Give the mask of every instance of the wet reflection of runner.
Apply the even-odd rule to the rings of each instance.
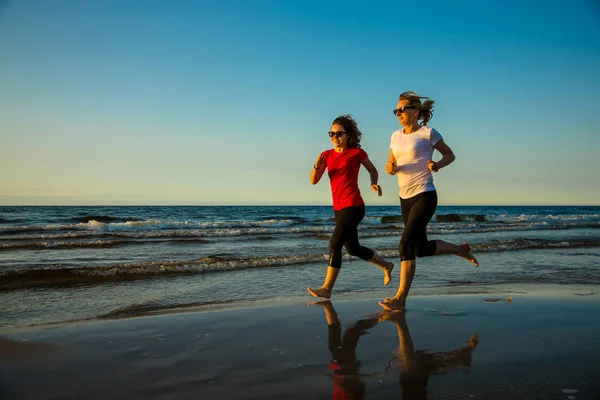
[[[413,342],[406,321],[406,312],[385,313],[381,320],[388,320],[394,323],[398,331],[399,347],[393,351],[394,357],[388,364],[388,370],[400,370],[400,384],[403,394],[403,399],[412,400],[427,400],[427,384],[431,374],[447,372],[458,367],[467,367],[471,365],[472,353],[478,342],[478,334],[473,334],[465,346],[452,351],[431,353],[424,351],[415,351]]]
[[[356,355],[356,350],[360,337],[364,335],[380,321],[380,315],[370,318],[361,319],[346,329],[342,335],[341,323],[331,301],[314,302],[310,305],[319,305],[324,309],[328,327],[328,347],[332,357],[329,367],[332,372],[329,376],[333,378],[334,386],[333,399],[363,399],[365,395],[366,385],[363,378],[378,375],[386,372],[366,374],[359,373],[361,364]]]

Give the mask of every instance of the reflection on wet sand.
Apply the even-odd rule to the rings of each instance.
[[[356,350],[360,337],[368,333],[368,330],[377,325],[380,321],[380,314],[373,317],[359,320],[345,330],[342,336],[341,323],[331,301],[327,300],[313,303],[310,305],[318,305],[322,307],[325,312],[328,328],[328,347],[331,354],[331,361],[328,366],[332,372],[329,376],[333,379],[334,385],[333,399],[363,399],[366,391],[366,385],[363,378],[377,375],[385,373],[385,370],[379,373],[365,374],[359,373],[361,364],[356,355]]]
[[[406,320],[406,312],[381,312],[369,317],[359,320],[347,328],[342,335],[341,323],[331,301],[328,300],[309,304],[321,306],[324,311],[328,327],[328,347],[331,354],[331,360],[329,367],[332,372],[328,375],[333,379],[334,385],[333,399],[364,399],[366,391],[366,384],[364,378],[397,372],[400,374],[400,384],[403,399],[414,400],[422,400],[427,399],[427,386],[429,378],[432,374],[444,373],[459,367],[469,367],[472,359],[472,353],[478,342],[478,334],[473,334],[466,345],[455,350],[443,352],[429,352],[415,349]],[[367,374],[360,373],[361,363],[357,358],[356,351],[359,339],[377,324],[386,321],[393,323],[397,330],[399,345],[392,352],[394,356],[388,363],[386,368],[379,372]]]
[[[472,353],[478,342],[478,334],[473,334],[464,346],[452,351],[430,353],[422,350],[415,350],[414,346],[406,320],[406,312],[385,313],[380,320],[387,320],[393,323],[397,329],[399,342],[398,348],[392,351],[395,357],[388,363],[388,370],[400,371],[400,384],[404,399],[417,400],[427,399],[427,386],[429,378],[432,374],[448,372],[458,367],[467,367],[471,365]]]
[[[0,363],[13,364],[48,359],[48,356],[58,354],[64,350],[64,347],[51,343],[37,342],[19,341],[0,336]]]

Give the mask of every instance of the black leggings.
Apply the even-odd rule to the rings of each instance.
[[[365,215],[365,206],[364,205],[349,207],[343,209],[334,211],[336,225],[329,244],[329,249],[330,253],[329,262],[330,267],[339,269],[341,267],[342,255],[342,247],[345,246],[347,251],[350,255],[355,256],[363,260],[368,261],[373,258],[374,253],[371,249],[364,247],[359,244],[357,227]]]
[[[359,320],[345,331],[342,339],[341,332],[341,322],[336,322],[328,326],[328,345],[332,358],[330,365],[330,369],[334,370],[334,394],[333,398],[363,398],[366,390],[366,385],[362,379],[357,379],[361,365],[357,358],[356,353],[358,342],[361,336],[367,334],[369,329],[373,328],[378,323],[378,319],[369,319]],[[341,396],[335,395],[338,390],[346,395]]]
[[[356,350],[360,336],[370,333],[367,331],[378,324],[378,320],[373,318],[367,318],[359,321],[346,329],[342,337],[340,322],[336,322],[328,326],[328,346],[333,361],[340,365],[344,369],[354,369],[351,374],[357,374],[360,363],[357,359]]]
[[[404,223],[404,229],[399,246],[400,255],[402,261],[415,260],[415,257],[424,257],[433,255],[436,251],[436,241],[428,241],[426,231],[427,225],[433,216],[437,206],[437,195],[436,191],[428,191],[407,199],[400,198],[402,214]]]

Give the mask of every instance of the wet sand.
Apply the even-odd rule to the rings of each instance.
[[[411,399],[600,399],[600,290],[595,286],[578,286],[555,290],[507,290],[490,294],[465,294],[414,296],[409,299],[409,311],[405,313],[383,314],[374,297],[367,294],[338,296],[342,299],[307,307],[314,299],[308,296],[279,305],[264,303],[247,308],[224,307],[207,312],[187,312],[29,330],[4,335],[0,341],[0,399],[103,398],[149,399],[263,399],[270,398],[303,399],[355,398],[376,399],[398,398]]]

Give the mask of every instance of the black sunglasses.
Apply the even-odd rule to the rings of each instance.
[[[335,135],[335,138],[339,138],[347,132],[344,131],[329,131],[328,134],[330,138],[333,138]]]
[[[404,106],[393,110],[394,115],[398,116],[407,109],[414,109],[417,107],[413,106]]]

